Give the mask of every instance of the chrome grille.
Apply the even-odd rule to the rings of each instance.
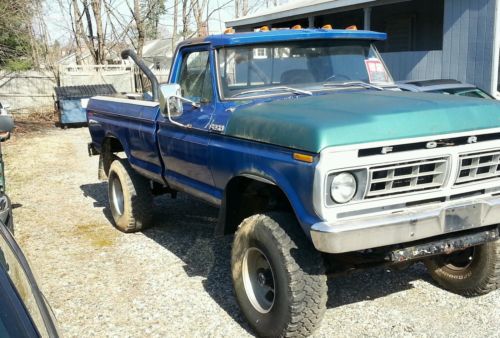
[[[460,155],[459,174],[455,184],[462,184],[471,182],[499,177],[500,175],[500,150],[497,150],[473,153]]]
[[[365,198],[371,198],[396,194],[400,194],[424,190],[434,189],[442,187],[445,181],[448,163],[448,158],[443,157],[399,163],[388,165],[373,167],[369,169],[368,184],[368,189]]]

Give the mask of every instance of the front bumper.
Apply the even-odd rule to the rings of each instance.
[[[500,195],[461,202],[449,202],[445,205],[412,207],[407,210],[387,215],[367,216],[353,219],[330,222],[322,222],[314,224],[311,228],[311,235],[313,243],[317,250],[328,253],[340,253],[349,252],[409,242],[464,230],[473,229],[500,223]]]

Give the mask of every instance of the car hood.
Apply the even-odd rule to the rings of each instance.
[[[312,152],[318,152],[327,147],[428,136],[500,127],[500,104],[494,100],[476,99],[439,94],[365,90],[363,91],[342,91],[321,95],[276,99],[238,107],[234,111],[225,130],[225,135]]]

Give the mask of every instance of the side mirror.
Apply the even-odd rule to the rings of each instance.
[[[11,115],[0,115],[0,132],[11,132],[14,127],[14,123],[13,118]]]
[[[173,120],[171,116],[177,116],[181,115],[183,111],[183,107],[182,102],[189,102],[193,107],[198,108],[200,107],[200,104],[188,99],[181,96],[181,88],[179,84],[164,84],[160,86],[160,91],[159,95],[160,99],[160,111],[169,118],[168,119],[172,124],[186,128],[190,128],[192,126],[190,124],[186,125]]]
[[[161,84],[160,87],[159,99],[161,112],[169,117],[169,120],[173,116],[178,116],[182,114],[183,110],[181,95],[181,88],[179,84]]]

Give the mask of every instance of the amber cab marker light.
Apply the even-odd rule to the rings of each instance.
[[[268,26],[262,26],[260,29],[261,32],[266,32],[270,30]]]
[[[234,34],[235,32],[235,30],[231,27],[228,28],[224,30],[224,34]]]
[[[328,30],[332,30],[333,28],[331,24],[327,24],[323,26],[322,25],[322,29]]]
[[[302,29],[302,26],[300,25],[295,25],[290,29],[294,30],[298,30]]]
[[[293,158],[296,160],[304,162],[311,163],[313,162],[313,156],[299,153],[293,153]]]
[[[349,30],[358,30],[356,25],[352,25],[350,26],[349,26],[346,28],[344,29]]]

